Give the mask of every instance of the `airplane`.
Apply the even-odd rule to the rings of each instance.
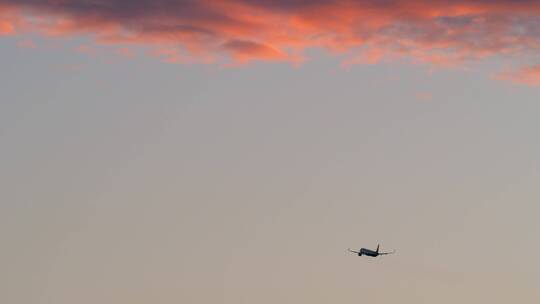
[[[364,248],[361,248],[360,251],[354,251],[349,248],[348,250],[351,252],[358,254],[358,256],[367,255],[365,256],[376,257],[382,255],[392,254],[395,253],[395,250],[391,252],[379,252],[379,246],[378,244],[376,251]]]

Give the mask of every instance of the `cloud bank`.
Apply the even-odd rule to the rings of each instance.
[[[540,1],[536,0],[337,0],[198,0],[0,0],[0,35],[14,35],[27,32],[38,32],[44,35],[57,36],[91,35],[97,43],[117,45],[138,45],[151,46],[172,62],[217,62],[228,60],[244,63],[254,60],[301,62],[307,48],[322,48],[344,56],[344,64],[367,64],[399,58],[408,58],[414,62],[446,66],[454,66],[469,61],[498,56],[512,57],[533,56],[540,50]],[[512,78],[519,77],[520,73],[516,72]],[[528,71],[521,74],[528,75],[534,72]]]

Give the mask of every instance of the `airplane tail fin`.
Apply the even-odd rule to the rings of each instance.
[[[380,244],[378,244],[377,247],[376,252],[379,253],[379,248]]]

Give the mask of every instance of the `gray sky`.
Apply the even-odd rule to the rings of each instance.
[[[0,185],[0,303],[86,304],[185,303],[476,303],[539,303],[539,221],[540,142],[538,138],[539,89],[486,78],[494,66],[487,61],[471,70],[437,69],[407,64],[358,65],[343,70],[336,58],[314,51],[311,60],[295,68],[289,64],[257,63],[231,68],[203,65],[171,65],[146,56],[131,60],[108,54],[89,55],[73,52],[71,47],[47,48],[37,39],[38,49],[17,48],[18,37],[0,39]],[[354,257],[346,248],[375,247],[379,242],[384,250],[397,249],[397,254],[376,259]]]

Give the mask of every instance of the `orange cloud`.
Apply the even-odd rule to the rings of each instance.
[[[14,34],[15,28],[12,18],[13,14],[12,10],[5,7],[0,4],[0,36],[5,35],[10,35]]]
[[[232,40],[225,42],[222,46],[223,48],[231,53],[234,58],[241,62],[245,62],[255,58],[259,59],[274,60],[284,59],[288,57],[286,54],[270,46],[250,41],[244,40]]]
[[[117,54],[122,57],[131,59],[135,57],[135,54],[131,49],[124,47],[116,50],[116,54]]]
[[[14,33],[14,26],[9,22],[4,20],[0,20],[0,35],[9,35]]]
[[[390,0],[386,1],[366,0],[272,0],[230,0],[222,1],[200,0],[129,0],[88,1],[84,0],[0,0],[0,33],[13,33],[17,31],[29,31],[58,36],[89,35],[98,43],[115,45],[124,48],[130,44],[149,46],[161,50],[174,50],[164,57],[168,62],[219,62],[229,59],[242,63],[254,60],[298,62],[307,48],[324,48],[344,58],[343,65],[377,63],[384,60],[407,59],[414,63],[451,66],[495,56],[532,56],[540,51],[540,0]]]
[[[524,67],[520,69],[515,71],[503,72],[497,76],[504,80],[508,80],[512,82],[517,83],[536,86],[540,86],[540,65],[536,65],[532,66]]]

